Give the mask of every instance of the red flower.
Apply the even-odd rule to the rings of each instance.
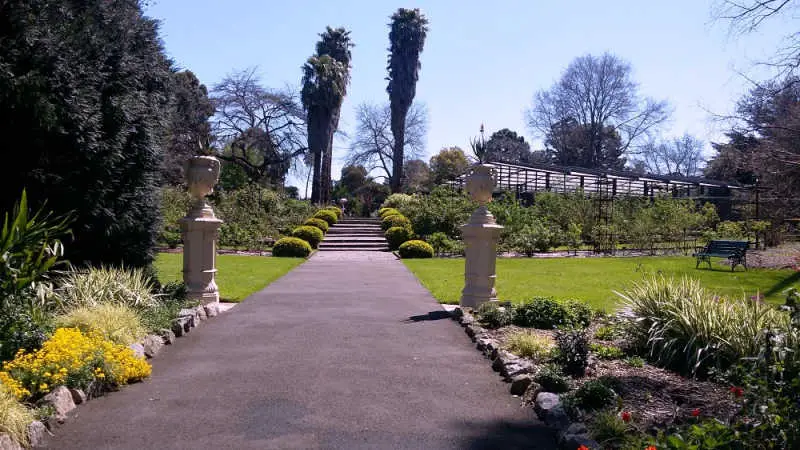
[[[584,445],[580,445],[577,450],[590,450],[589,448]]]
[[[691,415],[694,417],[698,417],[700,414],[700,409],[698,408],[696,408],[691,411]]]
[[[737,397],[741,397],[744,393],[744,392],[743,388],[734,386],[731,386],[729,390],[729,391]]]
[[[621,414],[621,419],[626,423],[630,422],[631,418],[631,413],[627,411],[623,411]]]
[[[658,449],[654,446],[649,446],[644,450],[656,450]]]

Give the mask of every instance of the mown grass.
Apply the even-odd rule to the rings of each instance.
[[[301,258],[285,258],[237,255],[217,255],[217,281],[220,291],[221,300],[229,302],[239,302],[251,294],[262,289],[272,282],[285,274],[305,260]],[[156,258],[155,267],[161,282],[176,281],[182,281],[182,253],[159,253]]]
[[[721,295],[730,297],[762,295],[767,301],[778,302],[783,300],[782,291],[793,284],[800,284],[800,272],[789,270],[751,269],[745,272],[740,265],[733,274],[728,267],[715,265],[711,270],[705,268],[695,269],[695,259],[691,257],[615,257],[611,258],[497,258],[497,290],[499,299],[516,302],[536,296],[548,296],[560,299],[574,298],[584,301],[594,308],[612,311],[620,302],[620,298],[612,291],[625,289],[634,281],[640,280],[646,274],[659,273],[677,278],[687,276],[698,279],[703,286]],[[457,304],[463,287],[464,259],[436,259],[404,259],[406,265],[441,303]]]

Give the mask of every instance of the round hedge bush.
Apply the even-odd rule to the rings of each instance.
[[[278,240],[274,245],[272,251],[272,255],[276,257],[306,257],[311,253],[312,249],[309,243],[302,239],[294,237],[285,237]]]
[[[323,209],[318,211],[313,217],[324,220],[330,225],[334,225],[338,221],[338,217],[336,213],[330,210]]]
[[[386,232],[389,228],[396,227],[411,227],[411,223],[405,216],[398,214],[393,214],[385,217],[382,221],[382,229]]]
[[[325,220],[317,218],[308,218],[303,224],[303,225],[316,227],[320,229],[323,233],[327,233],[329,228],[329,224]]]
[[[292,232],[292,236],[302,239],[309,243],[313,249],[318,248],[319,244],[322,240],[324,236],[322,230],[314,226],[302,226],[295,228]]]
[[[420,240],[411,240],[404,243],[399,246],[399,251],[401,258],[432,258],[434,253],[432,246],[425,242]]]
[[[385,218],[386,216],[393,215],[399,215],[401,214],[398,209],[392,208],[381,208],[378,213],[379,217],[381,218]]]
[[[400,245],[407,241],[412,239],[413,235],[413,230],[407,227],[391,227],[386,231],[385,236],[389,244],[390,250],[397,250]]]
[[[335,213],[337,217],[337,219],[341,219],[343,213],[341,208],[336,206],[329,206],[322,209],[324,210],[331,211]]]

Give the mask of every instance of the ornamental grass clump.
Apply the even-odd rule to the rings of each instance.
[[[298,238],[302,239],[308,243],[314,249],[318,248],[319,244],[324,238],[323,232],[319,228],[312,226],[301,226],[296,228],[292,232],[292,236]]]
[[[135,310],[123,305],[102,304],[95,307],[81,307],[56,318],[57,327],[68,328],[76,328],[85,333],[96,333],[108,340],[120,345],[129,345],[139,341],[146,335],[147,332]]]
[[[7,433],[11,438],[22,446],[28,448],[29,442],[27,428],[30,423],[35,420],[33,412],[22,404],[18,402],[11,390],[0,382],[0,432]]]
[[[742,358],[759,356],[764,330],[772,330],[778,334],[790,333],[787,315],[758,300],[721,298],[702,288],[697,280],[682,278],[678,280],[661,276],[653,276],[633,285],[630,289],[618,294],[632,314],[626,321],[626,328],[635,343],[647,350],[649,357],[659,363],[693,375],[706,373],[711,367],[724,370]]]
[[[152,308],[158,305],[152,280],[142,269],[134,269],[103,267],[89,267],[80,269],[74,268],[68,271],[59,281],[59,287],[52,293],[65,312],[80,307],[94,307],[107,304],[127,306],[136,309]]]
[[[92,392],[104,387],[115,387],[138,381],[149,376],[151,372],[151,366],[144,360],[136,356],[129,347],[111,342],[96,333],[84,333],[74,328],[58,328],[52,337],[44,343],[41,349],[31,352],[20,350],[12,361],[5,362],[0,373],[0,383],[9,386],[18,400],[36,400],[49,392],[56,386],[63,385],[73,388],[79,388]]]
[[[525,331],[521,331],[515,333],[508,337],[505,346],[510,352],[519,356],[529,358],[536,360],[544,360],[549,356],[554,345],[553,341],[547,337],[541,336]]]

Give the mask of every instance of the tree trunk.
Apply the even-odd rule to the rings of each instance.
[[[392,193],[398,193],[401,191],[403,171],[404,153],[404,137],[406,117],[408,108],[403,108],[399,105],[391,105],[391,129],[394,139],[393,157],[392,166],[392,175],[390,185]]]
[[[308,146],[313,155],[313,164],[312,189],[311,200],[312,204],[317,204],[320,202],[321,174],[322,150],[321,141],[319,138],[320,131],[319,124],[318,112],[311,110],[308,115]]]
[[[332,168],[333,143],[336,130],[337,130],[340,116],[340,111],[341,105],[331,112],[331,119],[328,123],[329,127],[327,130],[326,147],[325,158],[323,162],[321,178],[323,183],[321,191],[321,203],[329,204],[331,200]]]

